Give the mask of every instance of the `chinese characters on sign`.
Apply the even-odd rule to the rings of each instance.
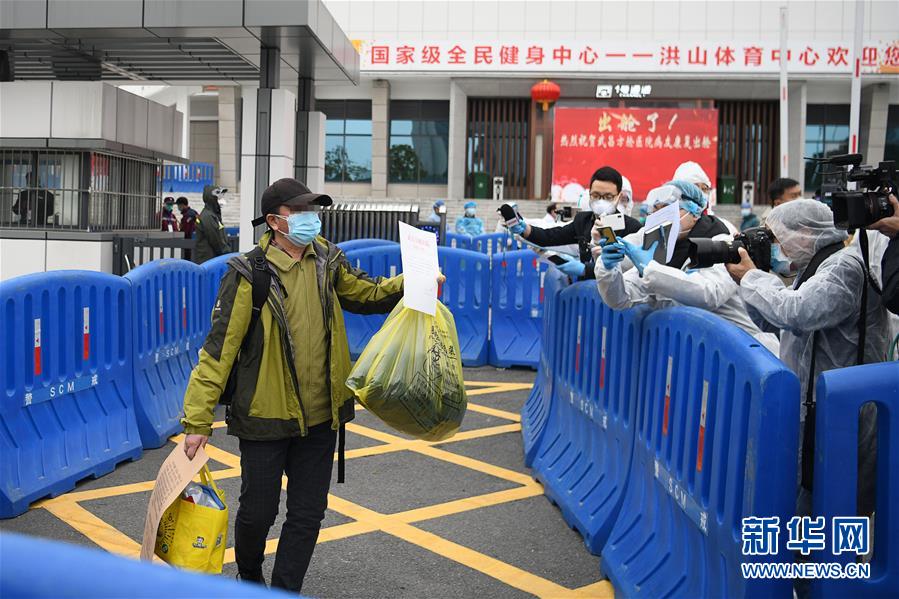
[[[561,108],[556,109],[554,126],[553,171],[554,201],[576,201],[596,169],[604,164],[612,165],[632,181],[635,200],[641,201],[649,190],[670,180],[677,166],[688,160],[697,161],[715,182],[717,160],[717,111],[713,109],[611,108]]]
[[[779,72],[780,64],[779,40],[739,43],[731,41],[696,43],[661,43],[509,42],[497,43],[412,41],[358,41],[354,43],[361,56],[361,70],[366,71],[460,71],[546,71],[661,72],[765,73],[774,74]],[[852,53],[848,42],[815,42],[808,43],[797,42],[788,50],[786,59],[790,73],[851,74]],[[899,73],[899,40],[869,40],[864,44],[860,67],[864,73]]]
[[[648,84],[615,84],[614,86],[610,84],[597,84],[595,97],[598,99],[605,99],[614,97],[625,98],[645,98],[650,96],[652,91],[652,85]]]
[[[826,537],[827,525],[824,517],[794,516],[786,524],[785,528],[788,536],[784,547],[789,551],[795,551],[807,556],[816,551],[828,551],[835,556],[844,553],[852,553],[858,556],[866,555],[870,552],[869,517],[832,517],[829,544]],[[742,519],[742,554],[748,556],[777,555],[779,548],[780,517],[747,517]]]

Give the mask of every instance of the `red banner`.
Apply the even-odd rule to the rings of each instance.
[[[635,202],[642,201],[650,190],[672,179],[675,169],[682,163],[689,160],[699,163],[711,180],[712,186],[716,186],[718,111],[714,109],[615,108],[563,108],[555,109],[554,126],[552,195],[554,201],[576,202],[596,169],[604,165],[612,166],[631,181]]]

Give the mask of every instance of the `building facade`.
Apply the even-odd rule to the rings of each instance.
[[[613,111],[665,108],[718,110],[717,161],[707,171],[716,173],[719,202],[740,201],[740,193],[721,193],[721,187],[753,181],[757,203],[764,203],[768,182],[781,175],[779,137],[780,6],[788,8],[789,139],[787,175],[801,181],[808,196],[816,188],[815,171],[802,158],[850,152],[850,95],[856,2],[606,2],[546,1],[409,2],[333,0],[325,4],[361,53],[360,85],[317,85],[315,107],[328,117],[326,136],[326,191],[340,198],[446,198],[453,200],[482,196],[483,182],[502,177],[506,199],[549,199],[553,192],[554,117],[561,108],[604,108]],[[861,114],[856,147],[868,163],[899,158],[899,7],[895,2],[864,1]],[[531,98],[531,86],[545,78],[559,85],[561,96],[545,113]],[[615,152],[597,150],[597,161],[615,162]]]

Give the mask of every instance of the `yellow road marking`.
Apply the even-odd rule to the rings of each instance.
[[[468,404],[473,411],[513,421],[508,424],[457,433],[453,438],[439,442],[411,440],[356,424],[350,423],[347,428],[353,432],[378,441],[383,444],[347,451],[347,457],[357,458],[407,450],[484,473],[520,485],[514,488],[391,514],[382,514],[333,495],[329,495],[329,508],[355,521],[323,529],[319,537],[319,544],[379,530],[492,577],[508,585],[541,597],[585,597],[614,598],[613,588],[606,580],[575,589],[570,589],[494,558],[415,527],[413,523],[534,497],[543,493],[542,486],[527,475],[444,450],[441,446],[457,442],[520,431],[520,416],[514,413],[477,404]],[[152,490],[155,480],[73,493],[37,503],[32,507],[46,509],[107,551],[136,558],[140,550],[139,544],[81,506],[77,502],[148,491]],[[208,444],[205,449],[210,458],[229,467],[212,474],[217,480],[240,476],[240,456]],[[517,383],[495,383],[478,381],[465,383],[476,388],[466,392],[471,396],[530,389],[532,385]],[[277,552],[278,539],[267,540],[265,554]],[[225,551],[225,564],[234,562],[234,549],[230,548]],[[218,429],[226,426],[224,422],[215,422],[213,428]],[[176,444],[184,435],[176,435],[170,440]],[[286,476],[281,483],[286,487]]]
[[[533,386],[533,384],[521,383],[498,383],[488,388],[484,388],[471,390],[466,390],[466,395],[470,396],[513,391],[530,390]]]
[[[411,441],[386,433],[358,425],[347,423],[347,430],[387,443],[405,444],[407,449],[412,451],[484,473],[513,482],[524,485],[530,484],[532,480],[530,476],[477,460],[449,452],[422,441],[415,440]]]
[[[88,490],[70,492],[55,498],[43,500],[34,504],[31,508],[38,508],[56,504],[82,502],[131,494],[152,491],[156,480]],[[212,471],[212,475],[215,480],[222,480],[240,476],[240,467]]]
[[[572,594],[574,597],[604,599],[614,599],[614,588],[608,580],[602,580],[595,583],[590,584],[573,590]]]
[[[320,531],[317,543],[318,544],[350,537],[375,531],[378,529],[370,524],[355,521],[330,527],[324,528]],[[264,555],[271,555],[277,551],[279,539],[268,539],[265,544]],[[223,564],[229,564],[235,561],[234,547],[231,547],[225,550]]]
[[[75,501],[63,501],[57,503],[45,502],[42,507],[104,549],[109,552],[134,558],[140,557],[140,545],[129,537],[76,503]]]
[[[428,506],[393,514],[389,516],[407,524],[441,517],[515,501],[541,495],[544,489],[537,482],[530,485],[486,494],[478,496],[464,498],[432,506]]]
[[[384,515],[332,495],[329,499],[329,506],[336,511],[361,522],[370,523],[382,531],[487,575],[517,589],[543,597],[567,597],[571,595],[571,590],[531,573],[476,551],[410,525],[388,515]]]
[[[492,416],[514,421],[515,422],[520,422],[521,418],[519,414],[476,404],[468,404],[467,409],[471,411],[481,413]]]

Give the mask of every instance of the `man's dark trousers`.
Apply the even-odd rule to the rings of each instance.
[[[242,479],[241,492],[235,527],[235,556],[240,577],[245,580],[262,581],[262,566],[267,535],[278,513],[282,477],[285,473],[288,479],[286,520],[282,527],[271,582],[272,586],[299,593],[313,553],[327,505],[337,432],[331,429],[331,422],[309,427],[307,436],[274,441],[260,441],[240,440]]]

